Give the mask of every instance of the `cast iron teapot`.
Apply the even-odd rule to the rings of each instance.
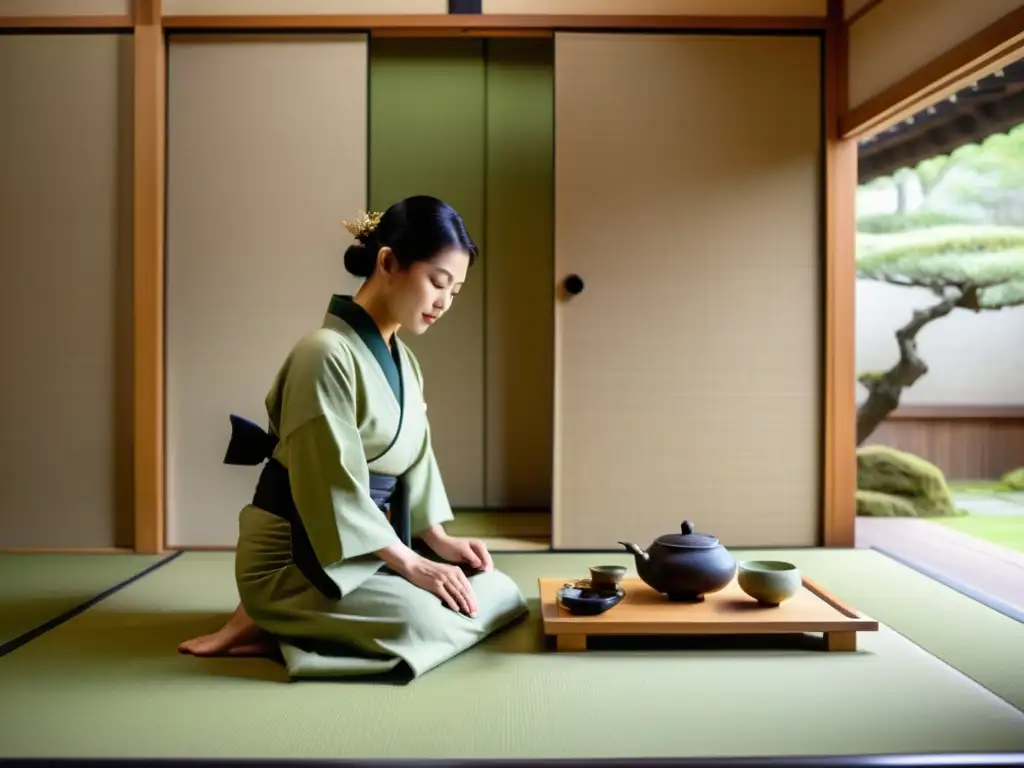
[[[638,576],[654,590],[667,596],[669,600],[680,602],[700,602],[705,594],[716,592],[728,585],[734,577],[737,565],[733,557],[715,536],[696,533],[691,522],[685,520],[681,526],[681,534],[668,534],[658,537],[646,551],[632,542],[618,542],[634,554]]]

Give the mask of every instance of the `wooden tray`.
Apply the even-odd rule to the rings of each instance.
[[[736,579],[721,591],[707,595],[702,603],[672,603],[637,578],[623,579],[622,586],[626,594],[620,603],[605,613],[597,616],[574,616],[557,603],[557,593],[570,579],[541,578],[539,582],[544,634],[556,636],[558,651],[585,651],[588,636],[601,635],[633,636],[650,635],[709,635],[823,633],[827,651],[856,651],[857,631],[878,631],[878,623],[843,604],[808,579],[803,579],[804,588],[789,600],[776,607],[762,606],[741,590]]]

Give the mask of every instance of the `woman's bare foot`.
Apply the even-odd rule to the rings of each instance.
[[[178,647],[180,653],[202,656],[263,656],[272,655],[276,650],[276,644],[271,636],[259,629],[245,611],[240,603],[236,610],[223,627],[211,634],[200,636],[181,643]]]

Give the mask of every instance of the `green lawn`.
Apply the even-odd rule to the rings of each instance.
[[[1024,553],[1024,516],[1003,517],[991,516],[969,516],[964,516],[945,518],[929,518],[935,523],[947,526],[961,532]]]
[[[1004,490],[1004,486],[998,480],[949,480],[948,485],[949,489],[955,493],[971,493],[992,494]]]

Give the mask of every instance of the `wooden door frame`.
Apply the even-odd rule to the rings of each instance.
[[[164,377],[164,269],[167,31],[358,31],[378,36],[495,37],[552,35],[559,31],[772,33],[820,31],[824,38],[824,204],[825,240],[824,406],[821,545],[828,547],[851,547],[854,542],[856,472],[855,459],[855,333],[854,197],[857,181],[857,139],[935,101],[937,88],[951,88],[993,64],[993,58],[1019,49],[1024,35],[1006,32],[1005,21],[1021,25],[1020,11],[991,26],[852,111],[847,108],[847,26],[841,0],[829,0],[827,17],[775,17],[480,15],[286,15],[163,16],[161,0],[134,0],[132,15],[0,16],[0,32],[61,32],[129,31],[134,37],[134,226],[133,285],[134,329],[134,551],[141,553],[165,552]]]

